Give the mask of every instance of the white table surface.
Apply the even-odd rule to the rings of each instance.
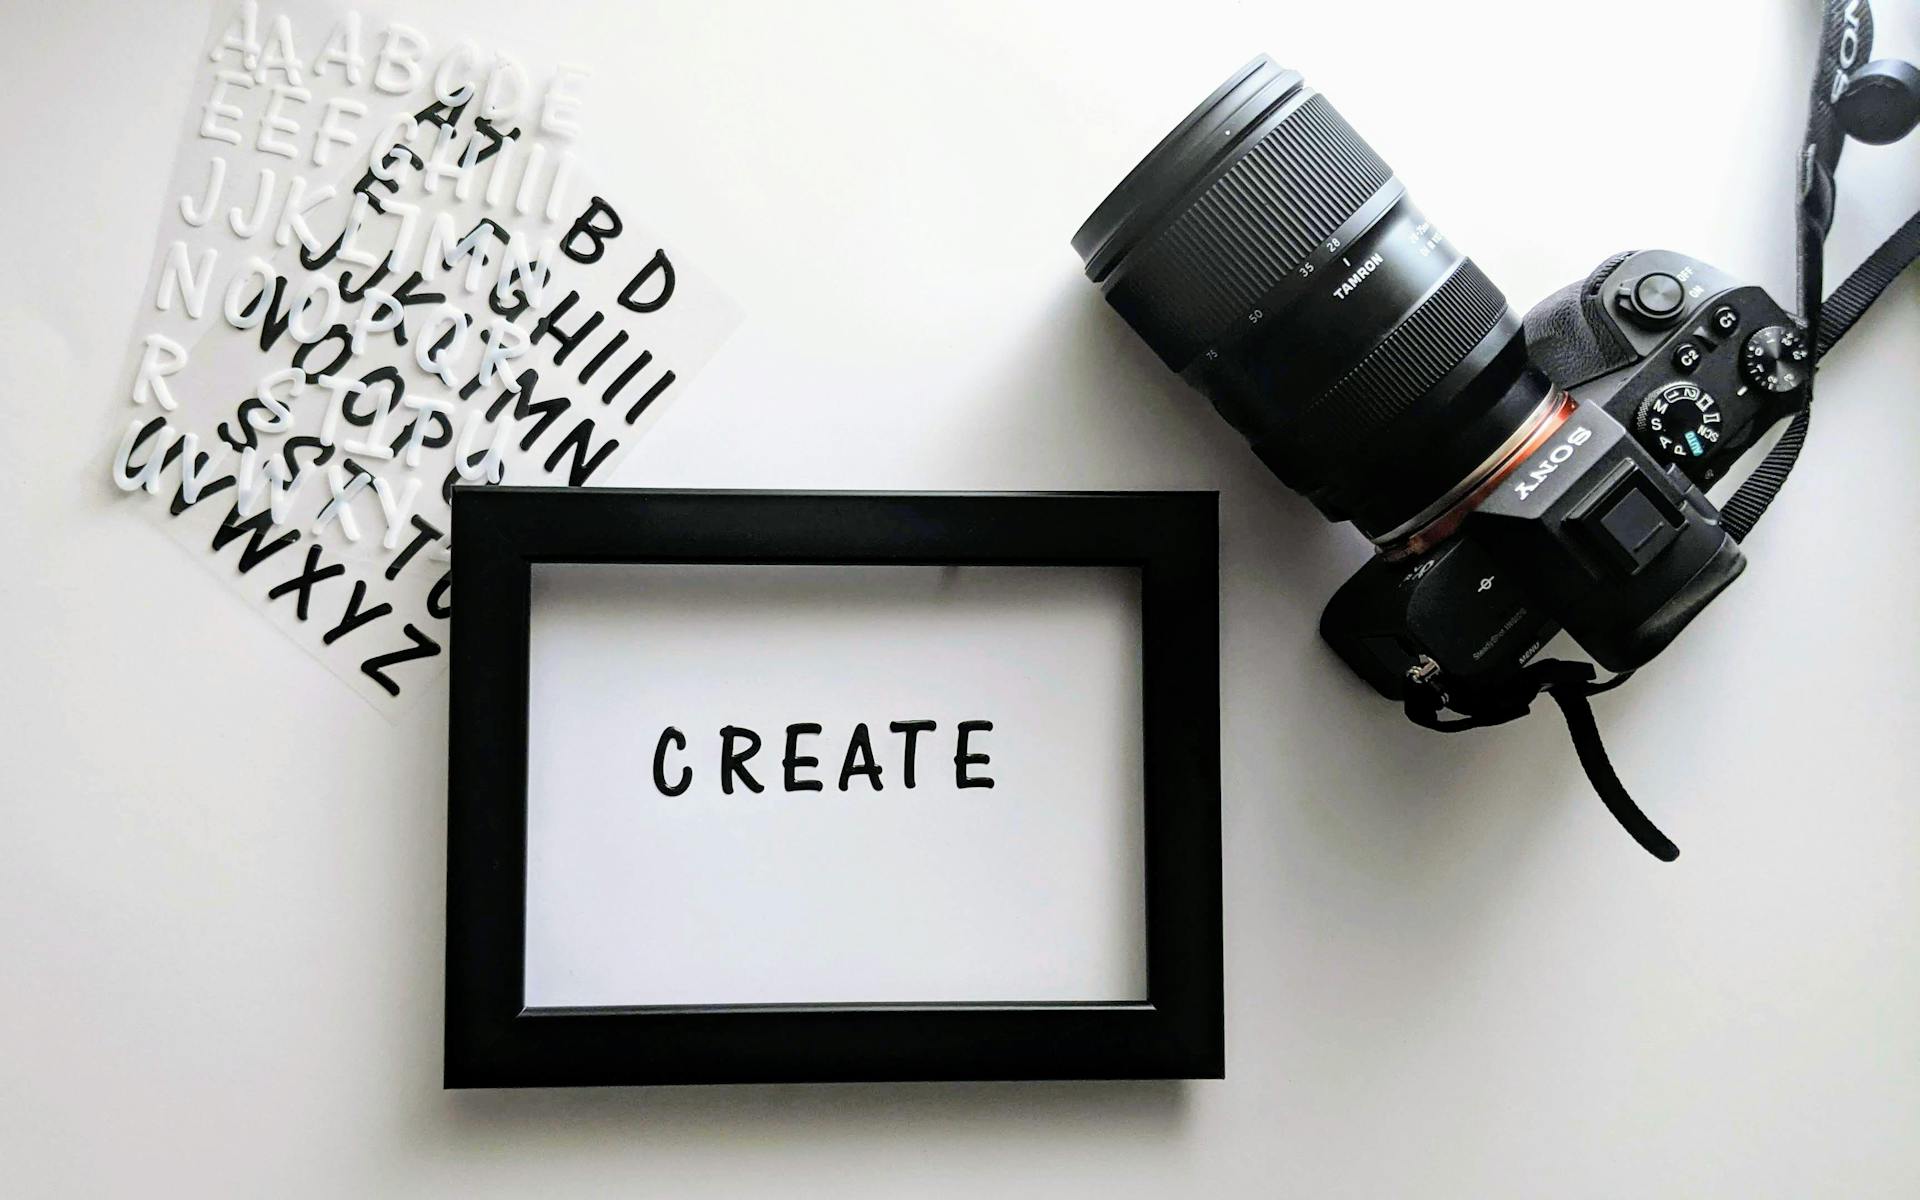
[[[416,4],[420,24],[468,26],[476,42],[595,67],[587,146],[610,184],[638,195],[746,311],[745,324],[608,482],[668,486],[937,489],[1210,488],[1221,492],[1228,1079],[1209,1083],[782,1087],[461,1094],[440,1091],[445,701],[393,726],[130,511],[97,469],[207,11],[196,3],[11,3],[0,76],[6,106],[0,369],[10,427],[0,458],[0,763],[6,827],[0,833],[0,1161],[10,1195],[1423,1195],[1911,1196],[1920,1191],[1920,663],[1917,287],[1905,280],[1829,362],[1808,457],[1749,549],[1747,575],[1600,716],[1622,773],[1685,853],[1666,867],[1635,849],[1589,792],[1554,717],[1453,740],[1414,729],[1343,670],[1314,634],[1320,604],[1366,552],[1273,480],[1203,402],[1160,368],[1082,280],[1066,238],[1122,171],[1228,71],[1261,48],[1306,71],[1411,184],[1422,204],[1521,306],[1629,245],[1680,248],[1790,294],[1790,171],[1811,55],[1811,0],[1565,4],[585,4]],[[1837,260],[1848,264],[1920,204],[1920,145],[1849,152]],[[1882,50],[1920,58],[1913,16],[1884,3]]]

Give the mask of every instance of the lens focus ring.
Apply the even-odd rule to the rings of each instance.
[[[1148,242],[1126,256],[1110,281],[1109,302],[1176,371],[1236,326],[1265,294],[1295,271],[1344,221],[1391,179],[1391,170],[1322,97],[1314,93],[1286,114],[1231,167]]]

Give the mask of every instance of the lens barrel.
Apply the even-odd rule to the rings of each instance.
[[[1072,239],[1091,280],[1163,361],[1206,395],[1284,482],[1311,497],[1325,511],[1382,540],[1472,474],[1541,403],[1550,385],[1527,365],[1519,321],[1498,289],[1414,206],[1390,168],[1301,76],[1262,55],[1234,74],[1155,148],[1098,207]]]

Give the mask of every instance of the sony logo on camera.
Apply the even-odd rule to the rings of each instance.
[[[1860,17],[1858,0],[1850,0],[1843,13],[1843,25],[1837,50],[1838,58],[1830,92],[1831,101],[1837,103],[1844,92],[1851,72],[1859,56]]]
[[[1543,460],[1514,485],[1514,490],[1519,497],[1526,498],[1548,477],[1573,455],[1575,449],[1589,440],[1592,435],[1589,428],[1581,426],[1574,429],[1566,438],[1547,453]]]

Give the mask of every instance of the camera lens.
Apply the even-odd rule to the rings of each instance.
[[[1094,211],[1072,240],[1091,281],[1158,356],[1208,397],[1283,481],[1312,498],[1330,517],[1351,521],[1378,541],[1390,541],[1466,486],[1546,404],[1551,385],[1527,363],[1520,322],[1499,290],[1414,206],[1392,170],[1300,75],[1262,56],[1238,71],[1167,136]]]

